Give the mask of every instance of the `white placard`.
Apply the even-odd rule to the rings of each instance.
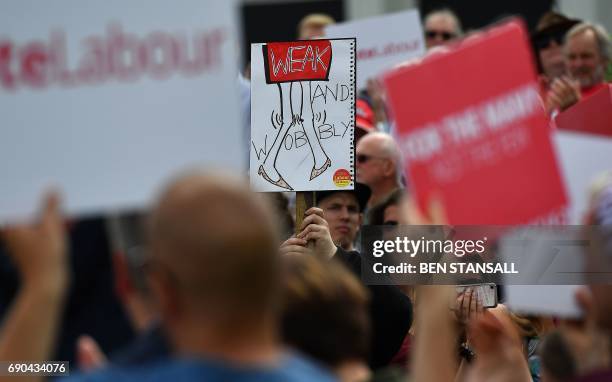
[[[583,133],[557,130],[554,135],[558,157],[569,198],[568,224],[584,224],[584,218],[588,208],[589,188],[593,181],[604,172],[612,170],[612,139],[608,137]]]
[[[251,44],[251,118],[250,177],[252,187],[258,191],[307,191],[353,189],[354,171],[353,151],[355,111],[355,39],[350,39],[304,41],[289,43]],[[279,77],[294,79],[268,83],[265,73],[268,69],[274,71]],[[307,80],[295,80],[309,74],[315,76],[323,75],[327,79]],[[275,52],[273,47],[283,45],[276,55],[263,57],[268,51]],[[279,57],[279,51],[288,52]]]
[[[237,98],[237,67],[234,1],[211,1],[185,0],[178,3],[165,0],[109,0],[101,1],[57,0],[49,4],[33,0],[4,0],[0,19],[0,112],[3,117],[2,137],[0,145],[0,220],[21,219],[30,214],[37,205],[43,190],[53,185],[62,191],[68,214],[89,214],[122,207],[139,207],[148,203],[161,184],[177,171],[198,166],[220,166],[238,169],[243,165],[246,146],[242,139]]]
[[[357,37],[357,86],[359,90],[365,88],[368,79],[377,76],[385,71],[402,62],[421,56],[425,53],[425,47],[422,27],[418,10],[409,10],[391,14],[331,25],[326,28],[326,36],[332,38]]]
[[[512,311],[519,313],[539,315],[547,315],[568,318],[577,318],[582,316],[582,312],[576,300],[576,294],[580,286],[578,285],[507,285],[505,290],[506,292],[506,302]]]

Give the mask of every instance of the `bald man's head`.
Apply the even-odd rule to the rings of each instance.
[[[368,185],[371,188],[376,188],[379,183],[390,179],[399,185],[399,179],[401,172],[401,156],[397,145],[394,139],[391,135],[381,132],[375,132],[364,135],[358,143],[356,148],[357,166],[357,180]]]
[[[168,293],[176,298],[176,306],[191,311],[203,311],[207,314],[226,318],[237,317],[244,318],[269,311],[276,303],[276,292],[279,288],[278,242],[272,216],[262,200],[250,192],[246,183],[214,175],[190,174],[177,179],[163,192],[152,214],[149,229],[153,275],[157,274]]]

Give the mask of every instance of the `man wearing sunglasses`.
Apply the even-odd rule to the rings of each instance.
[[[539,21],[534,32],[531,37],[533,47],[535,51],[538,70],[542,77],[542,85],[547,91],[551,82],[565,74],[566,70],[562,49],[565,34],[572,27],[580,22],[579,20],[570,19],[561,14],[551,11],[543,15]]]
[[[461,36],[462,33],[460,21],[454,12],[449,9],[442,9],[431,12],[424,19],[425,40],[427,49],[437,46],[446,44],[450,40]]]
[[[380,132],[366,134],[358,143],[356,149],[356,169],[357,181],[365,184],[370,187],[372,193],[369,201],[368,206],[373,206],[385,199],[390,194],[395,190],[401,187],[401,156],[399,150],[395,141],[391,135]]]

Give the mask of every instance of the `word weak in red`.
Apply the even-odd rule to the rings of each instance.
[[[329,72],[332,59],[332,46],[330,40],[315,40],[311,41],[277,42],[263,45],[263,50],[266,80],[267,84],[295,81],[328,80]]]

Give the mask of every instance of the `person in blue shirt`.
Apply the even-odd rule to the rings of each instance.
[[[187,381],[194,380],[217,381],[334,381],[329,373],[310,361],[287,351],[280,343],[278,306],[281,298],[281,271],[277,232],[272,215],[261,199],[249,192],[246,184],[230,178],[207,174],[193,173],[179,177],[165,189],[150,216],[148,256],[146,267],[160,319],[161,328],[173,351],[171,355],[150,362],[132,366],[113,365],[85,374],[71,376],[71,381]],[[67,250],[64,229],[57,196],[47,198],[41,219],[36,225],[6,228],[3,238],[22,277],[22,286],[14,304],[0,329],[0,359],[47,361],[53,347],[64,298],[70,279],[66,266]]]

